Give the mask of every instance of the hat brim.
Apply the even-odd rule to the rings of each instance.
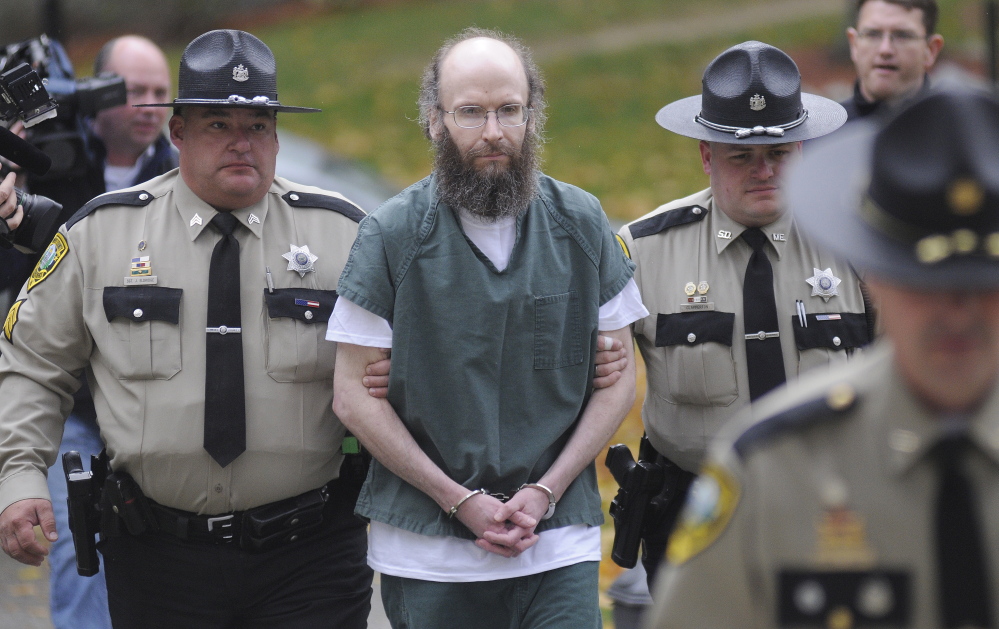
[[[869,184],[872,161],[872,146],[878,128],[875,124],[860,121],[851,124],[832,137],[809,145],[802,159],[789,174],[785,188],[789,207],[794,208],[795,220],[811,239],[847,260],[863,274],[869,273],[895,284],[921,290],[989,290],[999,288],[999,262],[979,256],[955,256],[930,265],[917,260],[914,243],[894,239],[874,229],[860,214],[861,202]]]
[[[265,103],[241,102],[233,102],[226,99],[176,99],[172,102],[167,103],[138,104],[133,107],[165,107],[198,106],[215,108],[222,107],[261,109],[287,113],[314,113],[321,112],[321,109],[280,105],[279,101],[269,101]]]
[[[695,118],[701,111],[702,96],[698,95],[682,99],[669,104],[660,109],[655,117],[658,124],[670,131],[685,136],[705,141],[753,145],[778,144],[808,140],[828,134],[842,126],[847,121],[847,114],[844,108],[833,100],[807,93],[801,94],[803,108],[808,112],[808,116],[804,122],[796,127],[786,130],[783,136],[753,135],[738,140],[734,134],[711,129],[697,122]]]

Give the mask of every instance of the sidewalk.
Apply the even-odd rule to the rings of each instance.
[[[49,584],[49,571],[47,562],[38,568],[21,564],[0,553],[0,629],[52,629],[48,606]],[[382,607],[379,586],[379,575],[375,575],[372,611],[369,617],[369,629],[389,629],[390,626]]]

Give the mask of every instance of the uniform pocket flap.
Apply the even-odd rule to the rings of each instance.
[[[836,350],[843,350],[861,347],[870,342],[867,319],[866,315],[862,313],[819,313],[821,314],[806,314],[807,327],[801,327],[800,320],[796,315],[792,316],[792,320],[797,348],[802,351],[807,349],[824,348]]]
[[[686,312],[671,314],[658,314],[655,345],[659,347],[678,345],[694,345],[710,342],[718,343],[731,347],[733,338],[734,320],[734,313],[729,313],[714,311],[704,311],[700,312]]]
[[[307,323],[327,323],[332,313],[338,294],[333,290],[322,290],[299,288],[285,288],[272,291],[264,289],[264,297],[270,318],[292,318]]]
[[[179,311],[183,289],[152,286],[135,286],[133,287],[105,287],[103,294],[103,303],[106,316],[109,322],[116,318],[123,318],[136,322],[155,320],[175,324],[179,324]]]

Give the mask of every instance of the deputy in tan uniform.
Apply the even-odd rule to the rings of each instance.
[[[999,346],[999,157],[999,103],[984,94],[938,93],[914,104],[876,135],[870,126],[849,130],[808,157],[789,185],[790,203],[813,200],[797,214],[804,230],[819,242],[848,257],[868,279],[885,338],[881,347],[837,370],[811,375],[753,408],[753,416],[729,426],[696,484],[669,547],[670,564],[661,577],[652,627],[994,627],[999,584]]]
[[[870,331],[858,278],[846,263],[802,238],[781,192],[784,169],[801,155],[801,141],[830,133],[847,119],[842,107],[830,100],[800,91],[800,74],[791,58],[771,45],[750,41],[726,50],[705,68],[702,94],[674,102],[658,112],[656,122],[672,132],[698,139],[703,169],[710,178],[709,189],[664,205],[621,229],[619,236],[637,268],[635,277],[650,315],[634,324],[634,332],[647,368],[647,391],[643,407],[643,421],[652,446],[673,465],[679,466],[678,497],[646,535],[643,562],[651,579],[665,550],[667,537],[708,444],[723,423],[757,397],[809,368],[845,361],[852,352],[869,341]],[[762,296],[747,289],[751,262],[763,264]],[[755,232],[762,254],[754,260],[748,232]],[[761,352],[751,364],[746,350]],[[757,318],[747,320],[745,303]],[[769,307],[771,318],[758,319]]]
[[[275,62],[270,49],[256,37],[241,31],[211,31],[192,41],[181,59],[178,99],[158,106],[175,107],[168,129],[180,156],[180,168],[133,188],[95,198],[62,227],[9,312],[0,342],[0,537],[5,553],[20,561],[38,566],[47,550],[33,538],[32,524],[56,537],[44,472],[53,463],[78,376],[85,372],[93,391],[99,424],[116,481],[105,486],[102,546],[112,620],[116,627],[364,627],[369,609],[371,570],[365,564],[365,525],[352,514],[356,492],[338,480],[344,429],[331,410],[335,345],[323,339],[336,296],[335,289],[363,213],[342,196],[275,177],[276,114],[319,111],[282,105],[277,99]]]

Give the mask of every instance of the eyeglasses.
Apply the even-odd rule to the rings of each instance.
[[[880,29],[863,29],[856,32],[861,42],[871,45],[876,45],[881,43],[887,35],[892,45],[901,46],[912,45],[926,38],[912,31],[902,30],[896,30],[884,31]]]
[[[479,128],[486,123],[489,113],[495,113],[497,121],[503,127],[517,127],[526,124],[532,109],[519,104],[506,104],[494,110],[488,110],[480,106],[466,106],[458,107],[453,111],[445,111],[444,113],[452,115],[455,123],[459,127],[468,129]]]

